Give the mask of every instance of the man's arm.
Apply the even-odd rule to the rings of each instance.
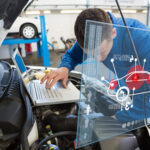
[[[65,67],[69,69],[69,71],[73,70],[77,65],[82,63],[83,59],[83,51],[80,47],[77,42],[73,45],[73,47],[68,50],[67,51],[65,55],[63,57],[61,63],[58,67],[60,68],[61,67]]]

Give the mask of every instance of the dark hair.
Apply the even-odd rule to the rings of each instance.
[[[78,15],[78,16],[76,20],[74,28],[75,34],[77,40],[79,45],[83,48],[84,39],[85,25],[86,20],[90,20],[102,22],[109,23],[111,23],[111,20],[109,16],[104,10],[96,8],[92,8],[84,10]]]

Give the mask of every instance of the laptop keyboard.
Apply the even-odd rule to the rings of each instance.
[[[32,92],[31,93],[33,97],[39,100],[41,100],[52,99],[50,98],[55,99],[56,98],[57,100],[58,97],[62,97],[62,95],[57,89],[57,88],[46,89],[45,86],[45,84],[41,84],[38,82],[31,82],[30,86],[31,84],[31,90]]]

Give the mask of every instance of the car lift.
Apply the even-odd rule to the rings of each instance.
[[[32,39],[21,39],[23,38],[17,39],[5,39],[2,44],[3,45],[9,45],[11,50],[11,45],[22,44],[33,43],[37,43],[37,57],[43,57],[43,66],[47,67],[50,66],[50,60],[48,46],[49,45],[53,48],[55,47],[47,41],[47,38],[45,24],[45,16],[41,15],[40,17],[41,33],[41,37],[36,38]]]

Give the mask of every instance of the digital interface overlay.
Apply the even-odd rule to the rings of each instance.
[[[79,104],[77,138],[76,144],[77,148],[120,135],[138,128],[145,126],[145,123],[150,124],[150,58],[149,52],[150,46],[149,47],[150,39],[150,31],[148,28],[144,30],[136,28],[128,28],[131,34],[133,39],[138,56],[137,58],[132,47],[131,41],[128,34],[126,27],[98,22],[87,20],[85,29],[84,48],[84,55],[83,59],[86,61],[82,65],[82,80],[81,93],[86,97],[86,101],[80,101]]]

